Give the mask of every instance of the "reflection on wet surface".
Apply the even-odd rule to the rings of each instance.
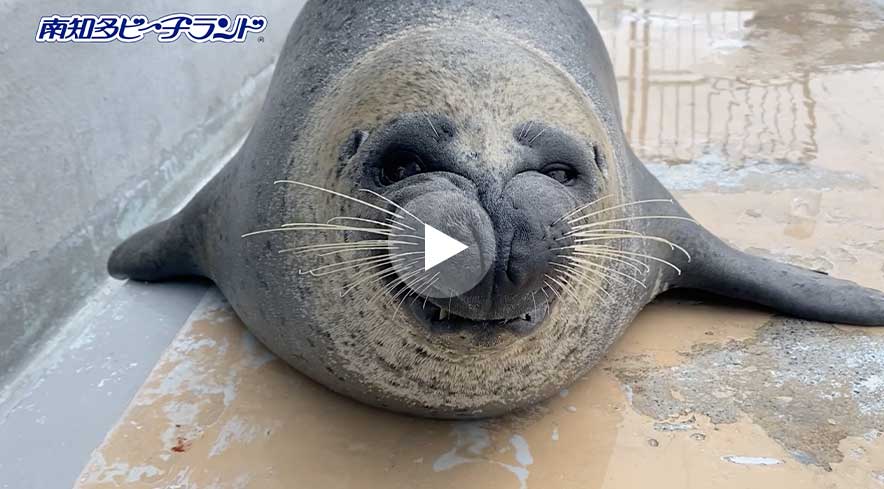
[[[606,45],[610,46],[622,99],[622,110],[627,137],[641,154],[650,159],[672,162],[686,162],[710,152],[717,152],[724,158],[740,158],[762,157],[772,160],[802,161],[813,157],[816,152],[814,110],[807,73],[761,81],[738,77],[717,76],[703,72],[703,64],[718,62],[722,58],[747,47],[747,22],[754,18],[754,11],[733,11],[702,13],[633,8],[626,11],[616,10],[610,24],[604,23]],[[602,12],[604,7],[596,7],[597,18],[610,18]]]
[[[719,2],[714,6],[685,2],[590,2],[586,4],[598,23],[614,63],[620,94],[623,122],[628,138],[637,152],[644,160],[672,165],[715,161],[720,173],[747,166],[779,164],[810,164],[825,156],[819,145],[829,142],[832,134],[823,134],[819,119],[843,113],[836,107],[819,106],[818,99],[837,93],[858,110],[880,115],[884,109],[884,85],[880,81],[884,72],[884,31],[880,6],[859,3],[830,6],[803,3],[769,5],[765,2]],[[872,149],[884,149],[880,141],[861,141]],[[833,180],[843,179],[844,175],[834,175]],[[863,91],[851,90],[859,84]]]

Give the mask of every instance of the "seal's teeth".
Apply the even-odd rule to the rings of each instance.
[[[443,320],[447,319],[448,315],[449,317],[449,312],[443,308],[440,308],[439,310],[439,314],[438,318],[440,321]]]

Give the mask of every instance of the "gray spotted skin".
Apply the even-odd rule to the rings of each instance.
[[[735,251],[692,221],[677,203],[655,202],[640,206],[617,207],[640,200],[673,198],[631,152],[622,132],[613,70],[598,31],[579,1],[538,1],[529,8],[516,1],[373,1],[308,2],[292,28],[278,64],[263,111],[239,154],[177,216],[139,232],[115,250],[108,265],[112,276],[142,280],[164,280],[183,275],[202,275],[214,280],[248,328],[282,359],[329,388],[375,406],[423,416],[465,418],[499,415],[543,400],[575,380],[600,359],[646,303],[668,288],[691,287],[756,302],[801,318],[868,325],[884,325],[884,296],[878,291]],[[442,306],[471,321],[521,317],[528,310],[535,318],[510,328],[429,327],[410,306],[385,292],[383,281],[369,282],[342,296],[348,274],[308,277],[298,271],[338,262],[343,258],[280,254],[278,250],[330,241],[323,233],[271,233],[244,239],[242,235],[292,222],[326,222],[337,215],[382,220],[385,216],[374,209],[295,185],[273,185],[276,180],[298,180],[353,196],[366,187],[406,206],[417,198],[454,215],[487,215],[493,229],[466,229],[482,243],[497,243],[493,268],[477,289]],[[659,239],[623,239],[611,242],[619,254],[650,255],[677,265],[683,273],[652,260],[643,284],[617,278],[631,273],[626,260],[591,257],[595,272],[582,285],[573,277],[557,276],[569,290],[537,289],[562,251],[553,251],[575,227],[561,217],[569,210],[603,197],[605,205],[586,222]],[[436,168],[398,182],[380,185],[381,167],[395,145],[419,147]],[[576,178],[566,185],[540,173],[548,160],[573,162]],[[539,321],[534,313],[538,296],[551,307]],[[690,260],[660,240],[678,243],[692,256]]]

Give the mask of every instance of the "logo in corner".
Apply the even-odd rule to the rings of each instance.
[[[232,21],[228,15],[214,14],[188,14],[181,13],[167,15],[151,21],[144,15],[77,15],[63,16],[57,15],[45,16],[40,19],[35,38],[36,42],[66,42],[103,43],[116,41],[129,43],[141,41],[148,34],[155,34],[157,41],[165,43],[177,41],[182,35],[191,41],[197,43],[213,42],[236,43],[244,42],[249,33],[261,33],[266,29],[267,21],[264,16],[236,15]]]

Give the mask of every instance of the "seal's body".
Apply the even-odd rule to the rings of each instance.
[[[884,325],[884,294],[850,283],[735,251],[695,223],[632,153],[622,132],[613,70],[597,29],[578,0],[540,1],[528,9],[520,2],[501,0],[365,0],[308,2],[289,34],[260,117],[239,154],[176,216],[139,232],[114,251],[108,267],[113,276],[158,281],[184,275],[202,275],[214,280],[251,331],[286,362],[330,388],[373,405],[420,415],[452,418],[497,415],[549,397],[591,367],[652,297],[672,287],[692,287],[762,304],[803,318],[867,325]],[[426,224],[470,245],[468,250],[437,268],[421,268]]]

